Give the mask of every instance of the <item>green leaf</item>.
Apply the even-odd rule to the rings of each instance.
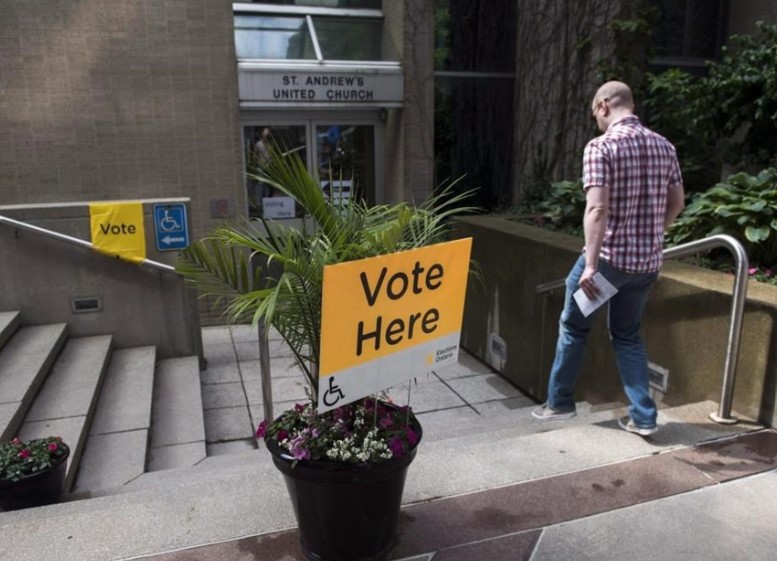
[[[748,241],[756,243],[768,239],[771,229],[767,227],[754,227],[750,226],[745,229],[745,236]]]

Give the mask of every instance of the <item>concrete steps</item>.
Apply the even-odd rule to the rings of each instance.
[[[65,493],[71,489],[78,468],[93,414],[100,392],[112,346],[112,336],[69,338],[26,414],[19,436],[24,440],[54,435],[61,436],[71,449],[65,480]]]
[[[67,324],[22,326],[19,312],[0,312],[0,436],[4,441],[16,436],[26,439],[55,435],[61,436],[71,449],[66,475],[65,489],[73,500],[116,491],[149,471],[192,466],[205,458],[205,439],[198,357],[157,360],[155,347],[143,347],[114,350],[111,335],[67,338]]]
[[[530,416],[531,407],[516,411],[515,426],[491,432],[474,433],[448,438],[423,440],[412,469],[415,475],[408,474],[408,483],[413,501],[420,501],[540,478],[658,453],[671,449],[690,446],[763,428],[754,422],[744,420],[736,425],[720,425],[710,421],[707,415],[716,408],[712,401],[659,410],[659,432],[647,439],[621,430],[617,423],[619,410],[589,411],[579,408],[577,417],[568,421],[533,421]]]
[[[140,476],[145,472],[150,429],[156,350],[153,346],[116,350],[112,355],[101,397],[90,430],[84,454],[82,467],[79,472],[74,491],[81,493],[87,492],[92,493],[124,485]]]
[[[20,326],[20,312],[0,312],[0,347],[1,349]]]
[[[206,457],[205,433],[199,370],[199,365],[196,356],[163,360],[158,363],[155,375],[150,455],[146,471],[156,471],[195,465]]]
[[[24,416],[37,392],[44,381],[66,339],[66,324],[55,324],[38,326],[22,327],[15,331],[0,351],[0,440],[8,440],[16,435],[22,423]]]
[[[265,450],[234,456],[209,458],[192,468],[147,474],[123,489],[129,492],[43,508],[36,519],[22,518],[15,513],[0,522],[23,528],[35,536],[58,535],[62,532],[77,533],[78,543],[67,543],[56,551],[58,561],[89,561],[101,559],[125,559],[291,528],[296,525],[291,504],[280,473],[273,468]],[[714,426],[706,419],[710,403],[662,410],[658,418],[663,430],[649,440],[618,429],[611,421],[595,420],[601,412],[582,413],[579,420],[593,421],[585,424],[551,423],[556,427],[537,433],[507,435],[496,439],[486,435],[471,435],[445,440],[422,442],[415,460],[409,469],[403,500],[405,505],[528,481],[654,455],[669,450],[693,445],[697,438],[715,439],[755,429],[751,424],[729,427]],[[122,523],[122,540],[115,540],[116,523]]]

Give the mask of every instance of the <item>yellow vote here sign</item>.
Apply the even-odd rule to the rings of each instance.
[[[329,266],[324,269],[318,412],[324,412],[396,385],[438,367],[457,362],[460,336],[472,240],[468,238],[387,255]]]
[[[146,259],[146,248],[144,226],[143,205],[139,202],[106,202],[104,203],[90,203],[89,208],[90,213],[91,239],[96,250],[106,254],[118,256],[126,260],[138,263]]]

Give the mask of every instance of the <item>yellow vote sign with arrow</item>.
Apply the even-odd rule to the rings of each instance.
[[[321,345],[319,368],[319,414],[388,388],[445,365],[457,362],[472,239],[467,238],[411,250],[328,266],[324,268]]]
[[[89,204],[91,235],[92,244],[97,251],[110,255],[114,255],[131,262],[140,263],[146,259],[146,246],[144,224],[143,205],[139,202],[105,202]]]

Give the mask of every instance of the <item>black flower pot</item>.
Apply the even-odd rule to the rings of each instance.
[[[399,513],[407,470],[416,453],[415,447],[402,457],[375,463],[352,464],[327,461],[300,461],[292,467],[293,459],[273,441],[267,440],[267,446],[275,465],[283,474],[299,528],[301,548],[307,557],[315,561],[376,561],[382,559],[394,544]],[[413,428],[421,438],[421,426],[416,422]]]
[[[22,476],[18,481],[0,480],[0,508],[7,511],[39,506],[56,503],[62,495],[67,465],[70,449],[63,443],[58,444],[66,449],[66,453],[58,459],[56,463],[49,469],[29,475]]]

